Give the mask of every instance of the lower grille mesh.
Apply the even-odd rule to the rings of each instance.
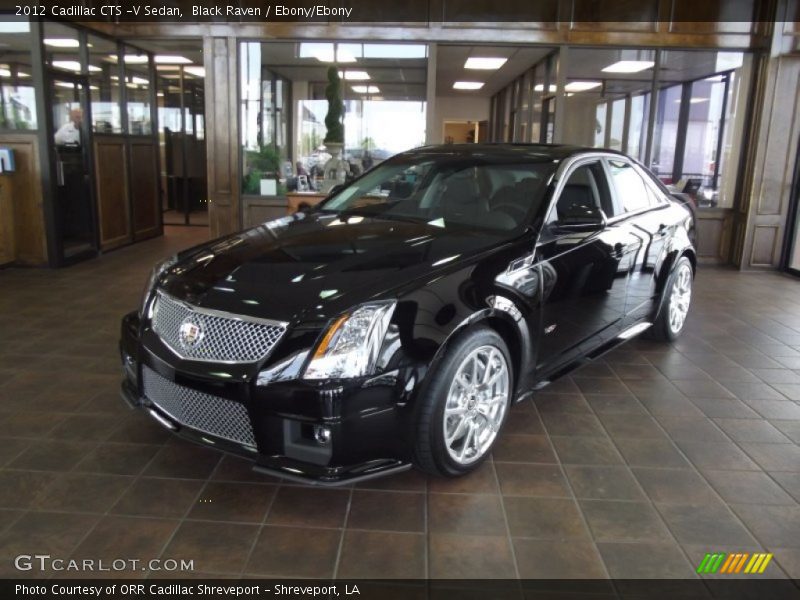
[[[255,447],[256,442],[247,410],[242,404],[185,387],[168,380],[144,365],[143,372],[144,395],[155,405],[171,417],[178,423],[211,435],[248,446]]]

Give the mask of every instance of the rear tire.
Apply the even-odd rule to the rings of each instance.
[[[683,331],[690,306],[692,293],[692,287],[694,274],[691,262],[686,256],[682,256],[676,264],[664,289],[660,310],[657,318],[653,325],[648,331],[648,337],[657,341],[671,342],[677,339]]]
[[[476,469],[488,456],[505,421],[510,406],[514,380],[510,354],[502,337],[491,328],[482,326],[465,332],[454,341],[432,374],[424,394],[419,400],[421,404],[417,419],[414,443],[414,462],[421,469],[433,475],[452,477],[463,475]]]

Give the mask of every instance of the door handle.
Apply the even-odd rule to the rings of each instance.
[[[65,186],[64,166],[64,162],[61,160],[57,160],[56,165],[56,169],[57,185],[61,187]]]

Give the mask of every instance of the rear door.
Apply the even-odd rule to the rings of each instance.
[[[628,279],[636,252],[641,244],[640,238],[632,236],[626,223],[610,221],[591,230],[571,231],[559,227],[559,215],[571,206],[592,204],[606,215],[613,214],[615,210],[604,166],[599,158],[576,162],[563,176],[556,190],[556,195],[537,247],[537,260],[542,273],[543,289],[543,319],[537,367],[542,372],[551,371],[618,335],[621,330],[625,314]]]
[[[631,235],[639,239],[640,243],[636,253],[629,258],[632,262],[628,285],[626,305],[626,323],[631,324],[651,316],[656,300],[656,276],[664,259],[667,243],[674,231],[675,223],[670,219],[669,204],[653,186],[647,182],[634,164],[622,157],[609,157],[606,162],[611,188],[615,198],[616,222],[627,229]]]

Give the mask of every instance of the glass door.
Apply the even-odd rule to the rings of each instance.
[[[54,207],[55,229],[59,264],[66,264],[96,255],[97,245],[91,174],[91,145],[89,135],[87,101],[88,82],[85,76],[50,71],[49,84],[49,95],[52,113],[52,129],[50,133],[55,184]]]

